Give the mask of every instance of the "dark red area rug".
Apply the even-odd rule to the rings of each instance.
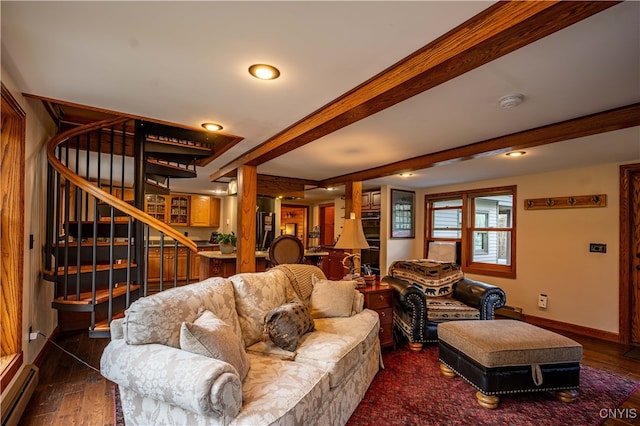
[[[581,368],[581,387],[577,402],[565,405],[548,392],[502,396],[497,409],[489,410],[479,406],[475,398],[476,389],[459,377],[450,379],[443,376],[439,369],[437,346],[428,347],[419,353],[411,352],[405,345],[397,350],[384,353],[385,369],[378,373],[361,403],[357,408],[347,424],[351,426],[378,425],[518,425],[599,425],[604,421],[609,409],[614,409],[628,399],[634,391],[640,387],[640,383],[624,377],[585,366]]]
[[[531,425],[539,426],[550,425],[599,425],[604,421],[608,411],[619,407],[640,386],[639,382],[620,376],[585,366],[581,370],[581,388],[577,402],[570,404],[562,403],[549,393],[542,393],[502,396],[498,409],[492,410],[484,409],[477,404],[474,388],[461,378],[448,379],[440,374],[437,346],[428,347],[419,353],[412,352],[405,345],[394,351],[386,351],[383,356],[385,368],[376,375],[362,402],[357,408],[347,424],[348,426],[381,425],[478,425],[516,425],[520,426]],[[114,392],[114,425],[121,426],[125,425],[116,385]],[[630,419],[631,425],[639,419]]]

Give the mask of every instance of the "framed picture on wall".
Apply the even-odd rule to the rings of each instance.
[[[297,234],[297,224],[295,223],[286,223],[285,225],[285,229],[284,234],[288,235],[292,235],[296,236]]]
[[[411,191],[398,190],[392,189],[391,192],[391,238],[415,238],[415,192]]]

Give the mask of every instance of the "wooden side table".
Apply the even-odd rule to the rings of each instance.
[[[393,287],[384,285],[380,286],[377,281],[373,286],[368,286],[357,288],[363,294],[365,299],[363,307],[376,311],[380,319],[380,339],[381,347],[392,347],[395,351],[395,343],[393,335]]]

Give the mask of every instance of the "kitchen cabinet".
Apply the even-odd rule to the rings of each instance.
[[[361,255],[362,265],[366,265],[372,268],[373,273],[380,274],[379,264],[380,250],[380,223],[381,191],[370,191],[363,194],[362,223],[365,236],[371,249],[365,249],[361,251]],[[368,204],[365,205],[365,200]]]
[[[145,211],[151,216],[165,223],[167,222],[166,211],[167,197],[163,195],[151,194],[147,194],[145,197]]]
[[[199,281],[199,257],[197,253],[192,252],[190,255],[190,283],[194,283]]]
[[[190,195],[171,195],[168,197],[169,203],[168,207],[169,211],[169,219],[168,223],[171,225],[182,226],[189,226],[189,201]]]
[[[178,248],[177,255],[177,269],[174,274],[178,281],[179,282],[186,282],[187,276],[187,253],[188,249],[184,247],[180,247],[182,248]],[[198,256],[194,253],[191,253],[190,259],[194,256]],[[191,275],[191,270],[189,270],[189,274]]]
[[[381,191],[369,191],[362,194],[362,211],[379,211],[381,207]]]
[[[114,187],[111,192],[111,194],[125,201],[134,201],[135,197],[134,190],[131,188],[124,188],[124,191],[122,188],[118,187]]]
[[[148,264],[148,280],[151,289],[159,290],[158,282],[160,281],[161,271],[164,288],[171,287],[176,279],[179,285],[185,284],[187,276],[187,253],[190,251],[185,247],[179,247],[176,255],[176,248],[172,247],[164,247],[161,257],[159,247],[154,247],[149,249]],[[193,252],[189,252],[189,282],[193,283],[199,280],[199,256]],[[162,270],[160,269],[161,259],[162,257]],[[177,256],[177,266],[175,260]]]
[[[220,226],[220,209],[221,201],[219,198],[201,195],[190,195],[190,220],[189,225],[195,227],[212,227],[216,228]]]
[[[156,283],[160,281],[161,274],[165,284],[173,280],[174,263],[173,262],[174,248],[169,248],[165,247],[161,257],[161,252],[160,248],[150,248],[149,250],[147,263],[148,267],[148,283]],[[162,264],[162,270],[161,267],[161,262]]]
[[[216,228],[220,226],[220,211],[221,201],[219,198],[200,195],[176,194],[167,195],[147,194],[145,197],[145,211],[155,218],[170,225],[177,226],[211,227]]]

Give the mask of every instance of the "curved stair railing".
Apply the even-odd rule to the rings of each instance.
[[[144,170],[138,170],[145,167],[144,138],[127,129],[143,127],[126,118],[118,118],[80,126],[54,136],[47,144],[47,156],[49,164],[47,190],[47,241],[45,245],[45,265],[44,278],[55,285],[53,307],[59,310],[59,328],[63,331],[88,327],[91,337],[108,337],[110,320],[122,316],[126,308],[137,298],[180,285],[189,284],[191,273],[191,260],[197,251],[196,244],[177,230],[144,211]],[[149,264],[149,250],[160,251],[153,265]]]

